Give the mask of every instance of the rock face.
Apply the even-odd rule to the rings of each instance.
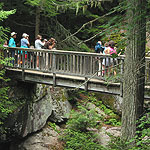
[[[99,130],[98,135],[99,143],[103,146],[107,146],[108,144],[111,140],[110,136],[107,135],[110,134],[116,137],[122,136],[121,135],[121,127],[112,127],[108,128],[106,127],[102,127],[100,131]]]
[[[43,130],[30,136],[26,139],[20,142],[16,143],[12,143],[10,147],[10,150],[63,150],[63,144],[58,140],[59,134],[51,128],[50,127],[46,127],[42,129]]]
[[[61,122],[65,117],[66,119],[66,114],[71,110],[71,106],[69,102],[67,100],[67,93],[64,89],[58,88],[53,88],[47,85],[35,84],[20,82],[20,84],[16,83],[13,84],[14,88],[11,88],[10,94],[9,97],[17,99],[26,99],[25,104],[18,108],[14,113],[10,115],[8,119],[6,120],[5,125],[8,129],[8,135],[6,136],[1,136],[1,140],[3,138],[4,141],[9,139],[10,141],[15,137],[21,138],[26,136],[31,133],[35,132],[39,130],[45,125],[48,118],[56,122]],[[15,85],[17,84],[18,86]]]
[[[70,111],[72,108],[72,107],[67,99],[68,99],[68,95],[65,89],[57,88],[51,88],[50,90],[52,101],[51,101],[53,109],[52,115],[49,118],[51,121],[58,122],[64,121],[64,118],[68,118],[69,117],[68,115]]]

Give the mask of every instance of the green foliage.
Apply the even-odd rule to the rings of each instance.
[[[3,3],[0,3],[0,22],[3,21],[3,20],[9,18],[7,17],[15,13],[16,11],[17,10],[4,11],[2,9]]]
[[[109,125],[116,126],[121,126],[121,123],[116,114],[110,109],[105,106],[102,102],[102,101],[96,99],[95,94],[94,93],[90,93],[87,100],[88,101],[92,102],[94,104],[102,110],[103,110],[106,115],[108,115],[108,117],[104,118],[103,116],[104,123]]]
[[[105,121],[105,123],[113,126],[121,126],[121,122],[119,121],[115,118],[112,118],[108,119],[108,121]]]
[[[137,125],[138,124],[135,138],[134,138],[127,142],[123,140],[120,139],[120,137],[112,137],[111,142],[109,144],[110,149],[113,150],[149,150],[150,148],[150,127],[149,129],[150,121],[150,112],[147,113],[141,118],[137,121]],[[133,144],[130,143],[134,143],[134,147],[133,145],[132,147]]]
[[[81,48],[83,52],[90,52],[90,50],[85,44],[81,44],[80,47]]]
[[[118,67],[117,69],[115,68],[112,72],[111,70],[111,73],[110,73],[107,75],[108,74],[104,75],[105,84],[108,86],[110,83],[119,83],[121,79],[122,75],[120,73]],[[114,70],[116,72],[118,73],[116,75],[112,75]],[[116,57],[115,55],[114,57]]]
[[[125,50],[126,44],[126,39],[127,41],[125,33],[127,31],[122,30],[122,31],[117,29],[114,31],[110,33],[112,34],[109,34],[102,39],[106,42],[110,42],[108,41],[112,40],[117,44],[115,45],[117,48],[117,52],[119,55],[120,51],[122,55],[123,54]]]
[[[0,125],[4,124],[3,123],[3,122],[7,117],[13,110],[13,102],[8,99],[8,92],[9,88],[6,83],[6,82],[10,81],[9,79],[5,77],[5,69],[2,68],[2,65],[6,64],[10,59],[8,58],[4,59],[3,57],[3,53],[1,51],[0,56],[0,68],[1,66],[0,71]],[[7,11],[3,11],[2,9],[2,5],[0,2],[0,22],[4,21],[3,20],[8,18],[8,16],[15,13],[15,10]],[[4,27],[0,26],[0,48],[4,47],[3,46],[4,41],[7,39],[6,33],[4,32],[8,32],[8,29],[6,28],[2,28]],[[3,131],[4,128],[1,126],[0,127],[0,132],[4,132]]]
[[[9,88],[10,87],[6,86],[5,82],[9,81],[8,79],[4,77],[5,71],[6,70],[1,70],[0,73],[0,124],[3,124],[4,118],[5,120],[10,112],[11,114],[12,110],[10,108],[13,103],[12,102],[8,100],[8,96],[7,91],[8,93]]]
[[[101,145],[96,142],[96,135],[91,134],[93,133],[88,132],[84,133],[84,132],[77,131],[70,129],[66,129],[62,138],[62,140],[64,140],[66,144],[65,145],[65,150],[105,150],[105,148],[101,146]]]
[[[82,106],[78,106],[78,112],[73,110],[72,111],[70,115],[70,118],[67,123],[68,128],[74,130],[82,132],[86,132],[88,127],[91,128],[96,127],[96,124],[98,123],[96,123],[99,119],[99,117],[94,109],[89,110],[86,108]]]
[[[104,148],[96,142],[96,135],[92,133],[87,130],[89,128],[94,128],[96,127],[96,123],[99,118],[96,113],[95,110],[89,110],[86,108],[82,106],[78,106],[78,111],[72,111],[70,115],[70,118],[67,123],[67,130],[66,128],[62,137],[61,135],[61,139],[65,142],[65,150],[100,150],[104,150]]]
[[[60,132],[57,128],[56,124],[51,122],[48,122],[48,126],[52,128],[52,129],[58,133],[60,133]]]
[[[7,37],[6,32],[9,32],[9,29],[7,28],[2,27],[4,26],[0,26],[0,48],[2,49],[3,48],[3,44],[6,39],[7,41]],[[17,10],[4,11],[2,10],[2,6],[3,6],[1,2],[0,4],[0,22],[1,22],[8,18],[8,16],[9,16],[15,13],[16,11]]]
[[[38,8],[42,11],[40,12],[44,12],[44,15],[47,16],[56,16],[58,13],[56,11],[54,4],[56,1],[56,0],[51,1],[53,0],[27,0],[26,3],[26,4],[36,7],[40,7]]]
[[[110,147],[107,149],[114,150],[130,150],[127,148],[127,144],[123,139],[122,141],[120,137],[116,137],[112,136],[111,138],[111,142],[110,142],[108,147]]]
[[[150,123],[150,109],[148,110],[149,112],[147,113],[137,121],[138,127],[137,126],[138,130],[136,132],[137,135],[134,140],[135,140],[136,144],[136,146],[132,148],[132,150],[137,149],[140,147],[142,150],[149,150],[150,146],[150,125],[149,127]]]

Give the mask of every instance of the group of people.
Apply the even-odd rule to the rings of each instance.
[[[37,35],[34,46],[30,46],[29,35],[27,33],[23,33],[22,35],[22,39],[20,41],[20,47],[23,48],[33,48],[35,47],[37,49],[51,49],[49,50],[55,49],[56,41],[54,38],[50,38],[49,40],[45,39],[42,40],[42,36],[41,35]],[[112,55],[113,53],[117,54],[115,44],[115,42],[111,40],[111,41],[105,43],[103,47],[101,40],[96,43],[95,50],[96,53],[107,54]],[[110,58],[107,57],[101,61],[100,59],[99,62],[99,68],[103,68],[101,69],[103,70],[99,69],[102,73],[102,75],[107,74],[110,69],[111,71],[111,68],[114,62],[112,58]],[[4,47],[15,47],[17,46],[15,41],[17,34],[16,32],[12,32],[11,35],[11,37],[7,46],[7,43],[4,43]],[[39,68],[39,59],[41,57],[40,52],[37,52],[36,61],[36,67]],[[12,50],[12,56],[14,59],[16,52],[15,50]],[[26,50],[25,53],[25,61],[27,61],[28,54]],[[18,54],[21,53],[22,56],[22,51],[18,51]],[[114,72],[114,76],[116,73],[117,72]],[[18,60],[22,60],[19,58],[18,58]],[[14,65],[14,61],[13,59],[13,63]],[[21,57],[20,56],[20,55],[17,56]],[[40,59],[41,61],[42,59],[42,58]],[[18,63],[20,63],[19,61]]]
[[[37,35],[35,42],[35,48],[38,49],[53,49],[55,48],[56,40],[54,38],[50,38],[49,40],[46,39],[42,40],[42,36],[41,35]],[[20,47],[24,48],[28,48],[30,47],[29,36],[28,34],[24,33],[22,34],[22,38],[20,42]],[[9,47],[16,47],[16,43],[15,41],[17,33],[16,32],[12,32],[11,35],[11,37],[9,41],[8,46]],[[6,41],[4,44],[4,47],[6,47],[7,45]],[[32,47],[34,47],[33,45]]]
[[[111,40],[111,41],[105,43],[103,47],[102,44],[102,42],[100,41],[97,42],[95,47],[95,51],[96,53],[100,53],[105,55],[106,54],[112,55],[113,54],[117,54],[116,48],[115,46],[115,42]],[[102,75],[107,74],[110,69],[110,72],[112,72],[111,69],[112,71],[111,67],[112,68],[114,61],[112,58],[106,58],[101,61],[103,62],[99,62],[99,67],[100,67],[102,63]],[[114,69],[113,74],[116,75],[116,71]]]
[[[37,35],[35,42],[35,46],[30,46],[29,35],[27,33],[23,33],[22,35],[22,39],[20,41],[20,47],[23,48],[33,48],[35,47],[37,49],[51,49],[49,50],[55,49],[56,44],[56,40],[54,38],[50,38],[49,40],[46,39],[42,40],[42,36],[41,35]],[[12,32],[11,35],[11,37],[7,46],[7,41],[5,42],[3,46],[6,47],[16,47],[17,45],[15,41],[17,34],[16,32]],[[39,67],[39,61],[40,53],[38,53],[37,60],[37,67]],[[14,58],[16,53],[15,50],[12,50],[12,57]],[[25,51],[25,62],[27,59],[27,55],[28,55],[27,51]],[[19,51],[18,50],[18,55],[20,52],[22,56],[22,50],[21,52]],[[14,65],[14,61],[13,59],[13,63]]]

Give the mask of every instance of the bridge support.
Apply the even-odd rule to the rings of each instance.
[[[120,97],[123,97],[123,84],[124,83],[120,82]]]
[[[84,84],[85,88],[85,91],[88,91],[88,79],[89,78],[85,77],[85,86]]]
[[[22,70],[22,81],[25,81],[25,76],[24,73],[25,75],[25,70],[23,68]]]
[[[53,73],[53,87],[57,86],[56,85],[56,73]]]

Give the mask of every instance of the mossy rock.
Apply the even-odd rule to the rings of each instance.
[[[95,93],[95,95],[97,99],[97,100],[101,100],[103,103],[105,105],[109,108],[111,109],[118,114],[121,114],[121,108],[120,103],[121,103],[117,98],[116,96],[108,94],[100,93]]]

